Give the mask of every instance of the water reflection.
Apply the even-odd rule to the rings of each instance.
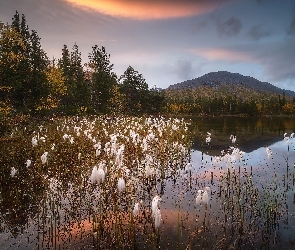
[[[225,227],[222,223],[224,214],[220,209],[220,183],[216,183],[220,177],[227,175],[227,166],[226,162],[216,165],[213,160],[212,156],[203,152],[195,150],[191,153],[192,167],[189,174],[185,169],[180,175],[182,178],[182,186],[175,191],[172,183],[168,184],[167,191],[164,196],[168,198],[176,194],[181,195],[181,200],[180,204],[188,204],[189,206],[183,207],[178,215],[185,218],[187,213],[190,217],[193,213],[196,217],[181,221],[184,225],[183,230],[194,228],[194,232],[199,232],[196,241],[191,242],[192,249],[197,249],[200,247],[205,247],[205,249],[227,249],[231,247],[234,249],[238,248],[247,249],[258,248],[258,246],[271,247],[283,247],[283,249],[294,249],[295,235],[293,229],[295,226],[294,180],[295,174],[294,166],[295,158],[295,139],[290,140],[288,144],[281,137],[281,140],[269,146],[272,152],[272,156],[269,159],[266,152],[266,147],[261,147],[251,152],[244,155],[242,159],[238,160],[231,158],[230,161],[235,163],[232,166],[237,172],[242,171],[247,172],[253,181],[253,185],[257,186],[262,205],[266,198],[269,206],[273,202],[272,197],[281,201],[280,213],[276,214],[280,219],[278,224],[271,225],[274,235],[269,235],[265,232],[265,238],[255,235],[258,233],[250,221],[248,227],[253,227],[246,232],[244,227],[243,236],[248,233],[247,240],[243,239],[242,244],[238,247],[236,239],[227,235],[227,240],[224,238],[223,231]],[[210,187],[211,191],[210,206],[200,205],[195,204],[195,199],[197,195],[197,190],[205,187]],[[188,242],[191,231],[187,230],[184,242]],[[166,217],[167,224],[172,224],[173,217]],[[248,213],[255,213],[254,207],[249,207]],[[242,223],[246,224],[246,218],[245,216]],[[176,218],[176,214],[174,220],[174,224],[177,224]],[[212,237],[217,240],[210,241]],[[227,227],[231,227],[230,221]],[[269,239],[271,243],[266,243]]]
[[[221,150],[225,150],[228,146],[232,146],[230,135],[234,135],[238,138],[234,145],[239,147],[242,150],[246,152],[251,152],[259,148],[274,144],[276,142],[280,141],[283,137],[284,133],[291,133],[295,131],[295,118],[263,117],[211,117],[209,118],[199,118],[191,119],[193,134],[193,149],[205,152],[211,155],[218,155]],[[208,130],[212,135],[212,139],[210,145],[205,144],[205,137]]]
[[[283,138],[284,133],[293,131],[294,124],[292,120],[283,121],[254,119],[250,122],[243,118],[235,120],[218,118],[193,122],[195,143],[191,153],[191,166],[185,162],[180,170],[168,172],[165,179],[143,179],[134,186],[136,195],[130,199],[119,197],[109,191],[103,195],[99,186],[94,186],[89,183],[89,174],[83,167],[83,161],[73,167],[74,171],[69,171],[63,163],[75,157],[67,155],[56,162],[60,168],[53,169],[45,175],[38,175],[34,165],[27,170],[24,163],[27,159],[25,151],[10,150],[15,146],[10,142],[1,148],[7,153],[7,157],[2,156],[1,179],[1,218],[0,249],[119,249],[123,241],[126,248],[151,249],[160,247],[162,249],[237,249],[274,248],[293,249],[295,240],[294,228],[295,224],[294,187],[295,139],[286,142]],[[155,193],[161,196],[160,208],[162,213],[162,222],[158,232],[154,229],[151,217],[151,203]],[[234,146],[246,152],[240,159],[230,151],[228,161],[219,162],[214,156],[221,156],[221,150],[227,150],[229,146]],[[195,202],[199,190],[206,190],[206,186],[210,188],[208,204]],[[11,177],[9,169],[13,167],[9,157],[17,158],[17,162],[23,165],[15,177]],[[144,200],[139,216],[135,218],[131,216],[134,203],[140,198]],[[212,140],[209,145],[203,143],[207,130],[212,133]],[[237,143],[232,145],[229,137],[232,133],[237,136]],[[266,145],[271,149],[272,155],[268,158]],[[102,199],[106,205],[103,209],[100,208]],[[31,142],[22,141],[23,148]],[[73,149],[73,155],[78,153]]]

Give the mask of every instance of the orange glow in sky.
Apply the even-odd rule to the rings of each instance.
[[[227,50],[225,49],[214,48],[210,49],[198,49],[193,51],[194,54],[201,56],[210,60],[219,60],[238,61],[252,61],[254,60],[251,56],[246,54],[246,53],[235,51]]]
[[[105,14],[114,16],[130,18],[135,19],[158,19],[177,18],[181,17],[197,15],[209,12],[217,8],[219,6],[211,1],[169,1],[147,0],[143,1],[139,0],[64,0],[72,4],[76,7],[84,8],[93,10],[98,11]]]

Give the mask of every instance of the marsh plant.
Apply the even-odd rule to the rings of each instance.
[[[1,170],[2,174],[1,183],[1,200],[2,214],[6,215],[3,220],[9,230],[16,232],[24,230],[24,225],[29,222],[31,229],[37,226],[37,233],[33,231],[31,236],[32,240],[31,244],[37,243],[40,247],[51,247],[56,246],[76,235],[76,228],[80,228],[81,238],[90,239],[89,234],[91,230],[94,243],[101,248],[129,247],[135,244],[138,239],[142,238],[141,244],[148,242],[152,245],[162,223],[160,208],[158,204],[152,205],[153,196],[159,197],[156,183],[159,178],[166,178],[174,174],[179,166],[189,159],[190,141],[188,135],[188,124],[178,119],[122,117],[101,117],[83,118],[73,117],[62,119],[53,120],[48,124],[40,125],[34,129],[20,128],[15,128],[9,136],[3,142],[1,148]],[[20,217],[16,208],[22,207],[25,199],[32,199],[31,204],[23,209],[25,219],[20,222],[15,219]],[[30,205],[35,205],[34,213],[29,214]],[[29,188],[25,191],[20,187],[24,182]],[[81,241],[72,240],[71,244],[81,244]],[[35,188],[40,189],[40,193],[34,193]]]
[[[190,139],[189,124],[183,120],[159,117],[117,117],[97,116],[88,118],[74,117],[53,119],[48,122],[32,126],[14,127],[10,133],[1,138],[1,169],[1,239],[0,248],[6,249],[24,246],[28,248],[51,249],[65,248],[70,249],[252,249],[259,247],[272,248],[277,246],[279,239],[279,229],[282,218],[289,219],[282,204],[286,199],[278,178],[271,182],[261,182],[255,175],[255,170],[247,164],[246,154],[236,146],[231,146],[217,156],[207,157],[203,151],[199,162],[194,162]],[[214,134],[210,132],[203,135],[204,140],[203,145],[208,146],[214,141]],[[271,161],[275,158],[274,152],[268,147],[265,153],[266,160]],[[291,190],[290,177],[291,168],[287,175],[286,188]],[[237,137],[232,135],[228,138],[231,145],[236,144]],[[288,154],[291,149],[290,145],[292,137],[288,141]]]

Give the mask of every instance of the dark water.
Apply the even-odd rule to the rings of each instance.
[[[272,144],[282,139],[285,132],[286,133],[291,133],[295,131],[295,118],[267,117],[204,117],[206,118],[199,117],[191,119],[193,134],[193,143],[192,148],[199,151],[206,150],[212,155],[216,155],[220,153],[220,151],[226,149],[231,144],[230,135],[236,135],[237,139],[235,145],[245,152],[251,152],[261,147],[264,147]],[[212,142],[208,147],[204,141],[207,132],[212,133]]]
[[[193,249],[272,249],[276,248],[289,249],[295,249],[295,194],[294,190],[295,176],[295,139],[284,140],[284,133],[288,138],[295,130],[295,118],[276,118],[272,117],[262,118],[247,118],[241,117],[235,118],[231,117],[223,118],[200,118],[192,119],[193,141],[191,157],[192,168],[188,171],[184,171],[180,174],[183,187],[173,191],[173,183],[166,193],[167,199],[177,193],[181,198],[179,203],[183,210],[182,216],[185,225],[183,231],[187,230],[187,241],[183,245],[183,250],[188,245]],[[214,156],[221,156],[221,151],[228,151],[230,147],[238,148],[245,153],[239,160],[230,153],[230,167],[224,162],[218,164],[214,162]],[[227,197],[223,196],[220,187],[224,188],[224,183],[219,181],[220,176],[226,176],[228,169],[236,173],[235,177],[227,180],[232,183],[241,178],[237,185],[232,185],[232,190],[228,191]],[[211,190],[210,202],[208,206],[196,204],[197,189],[204,189],[207,185]],[[239,213],[235,213],[233,209],[239,209],[237,197],[239,193],[243,212],[243,227],[239,226]],[[207,131],[211,133],[211,142],[206,144]],[[232,143],[229,135],[236,135],[236,142]],[[272,156],[267,156],[266,147],[271,148]],[[221,203],[228,203],[227,211],[221,211],[226,208]],[[256,188],[260,196],[256,202],[256,192]],[[253,186],[248,185],[249,180],[253,181]],[[248,198],[240,194],[247,194]],[[248,191],[243,188],[247,185]],[[256,222],[257,228],[253,226]],[[227,219],[223,219],[226,215]]]
[[[140,216],[134,219],[132,226],[123,223],[129,221],[134,202],[122,199],[119,205],[121,210],[118,216],[110,214],[103,215],[101,210],[95,211],[94,207],[99,207],[100,192],[98,187],[94,188],[82,181],[76,182],[68,178],[68,182],[61,182],[54,178],[44,178],[36,174],[24,174],[21,178],[5,180],[11,170],[5,170],[5,161],[2,170],[0,201],[1,206],[0,227],[0,249],[160,249],[295,249],[295,195],[294,191],[295,175],[295,139],[284,140],[284,133],[291,134],[295,129],[295,118],[239,118],[228,117],[224,118],[196,118],[191,121],[193,143],[191,153],[191,166],[186,167],[186,163],[176,172],[171,173],[168,178],[152,180],[138,186],[144,190],[142,195],[144,199]],[[161,198],[160,205],[162,220],[159,230],[154,230],[150,212],[152,198],[156,192]],[[221,156],[221,150],[227,151],[229,147],[234,147],[246,152],[240,160],[229,151],[229,165],[224,161],[220,163],[214,162],[214,156]],[[195,202],[199,190],[205,191],[206,187],[210,187],[208,204]],[[20,149],[21,152],[13,153],[13,149],[5,151],[14,158],[26,153],[26,149]],[[208,145],[205,140],[207,132],[211,132],[211,141]],[[235,135],[237,139],[234,144],[230,139],[230,135]],[[271,149],[272,155],[268,157],[266,147]],[[99,225],[98,218],[105,223]],[[23,158],[18,162],[23,165]]]

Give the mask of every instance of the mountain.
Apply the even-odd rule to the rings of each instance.
[[[225,71],[220,71],[216,72],[212,72],[197,78],[172,85],[171,85],[166,89],[171,90],[190,89],[188,88],[194,89],[203,86],[212,87],[216,89],[222,86],[228,85],[232,85],[244,87],[252,89],[259,92],[272,92],[276,93],[281,94],[285,93],[286,96],[295,97],[295,92],[290,90],[285,90],[277,87],[267,82],[262,82],[252,77],[248,76],[244,76],[238,73],[232,73]]]

